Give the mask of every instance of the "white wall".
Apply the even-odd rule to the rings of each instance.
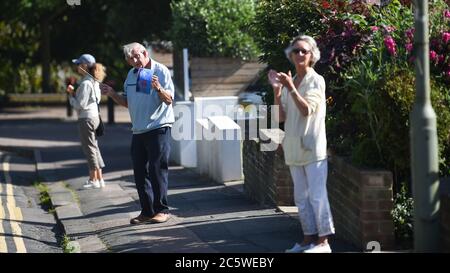
[[[194,101],[175,102],[174,106],[176,121],[172,130],[172,140],[171,159],[176,163],[186,167],[195,167],[197,172],[207,175],[218,182],[224,182],[242,179],[242,164],[241,131],[240,127],[233,121],[234,115],[234,108],[238,103],[238,96],[228,96],[226,97],[216,97],[194,98]],[[179,139],[182,134],[176,132],[182,132],[183,136]]]
[[[190,101],[179,101],[174,104],[175,123],[172,128],[171,149],[170,157],[172,161],[185,167],[197,167],[197,152],[195,138],[195,124],[193,123],[194,119],[194,103]],[[178,132],[182,130],[182,134]]]

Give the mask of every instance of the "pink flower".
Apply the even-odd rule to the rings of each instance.
[[[447,43],[450,39],[450,33],[448,32],[444,32],[442,35],[442,39],[444,43]]]
[[[433,50],[431,50],[430,53],[430,58],[432,61],[436,61],[437,59],[437,53]]]
[[[347,28],[352,28],[353,26],[353,22],[350,20],[346,20],[344,23]]]
[[[385,45],[390,55],[395,56],[396,56],[396,44],[394,40],[391,36],[389,36],[389,35],[385,37],[384,42]]]
[[[443,62],[445,58],[443,54],[439,54],[441,55],[438,55],[438,63],[443,63]]]
[[[406,30],[405,35],[406,33],[407,38],[411,41],[413,41],[415,29],[413,28],[409,28],[411,29]]]
[[[444,13],[444,18],[450,18],[450,10],[445,10]]]
[[[351,30],[347,30],[341,33],[342,38],[343,37],[351,37],[353,32]]]
[[[450,78],[450,70],[448,70],[443,74],[447,77]]]
[[[413,44],[412,43],[408,43],[405,45],[405,49],[406,47],[407,52],[411,52],[413,48]]]
[[[438,48],[440,44],[438,40],[434,39],[433,38],[430,42],[431,49],[432,48]]]
[[[375,26],[372,26],[370,27],[373,32],[375,32],[379,30],[379,27]]]
[[[383,26],[385,30],[389,33],[396,30],[395,29],[395,28],[391,26]]]

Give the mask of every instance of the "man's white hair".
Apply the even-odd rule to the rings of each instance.
[[[289,45],[285,50],[285,54],[291,63],[293,63],[292,60],[291,55],[292,51],[294,48],[294,44],[299,41],[304,41],[310,45],[311,47],[311,52],[312,56],[311,61],[311,67],[313,67],[316,63],[316,62],[320,60],[321,56],[320,51],[315,40],[311,36],[305,35],[300,35],[293,38]]]
[[[131,43],[130,43],[123,46],[123,50],[125,57],[125,59],[130,58],[131,58],[132,54],[132,50],[134,49],[138,49],[140,54],[147,50],[146,49],[142,44],[135,42]]]

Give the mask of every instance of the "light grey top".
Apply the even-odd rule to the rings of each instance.
[[[99,87],[99,83],[90,76],[87,75],[81,79],[81,83],[77,89],[74,98],[72,95],[69,99],[70,103],[77,112],[79,118],[95,118],[99,116],[98,109],[98,103],[100,103],[101,97],[101,92]]]
[[[166,105],[159,97],[158,92],[151,87],[151,79],[152,75],[157,75],[160,83],[166,92],[170,92],[173,100],[174,96],[174,87],[169,69],[162,64],[157,62],[152,59],[150,68],[138,69],[131,68],[124,83],[124,95],[127,99],[129,112],[131,117],[133,134],[139,134],[163,127],[171,127],[175,120],[172,104]]]

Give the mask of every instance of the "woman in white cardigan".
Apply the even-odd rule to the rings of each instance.
[[[269,71],[269,79],[274,91],[274,104],[279,106],[278,122],[285,122],[285,137],[283,141],[283,148],[286,163],[289,167],[294,184],[294,199],[299,211],[299,216],[304,235],[302,243],[297,243],[290,249],[285,251],[289,253],[307,252],[312,253],[330,253],[331,249],[328,243],[328,236],[334,233],[334,226],[329,204],[326,186],[327,176],[327,144],[325,126],[326,103],[324,78],[313,69],[314,64],[320,59],[320,52],[314,39],[309,36],[303,35],[294,38],[285,52],[287,57],[295,66],[296,72],[295,76],[291,76],[291,71],[287,73],[273,71]]]

